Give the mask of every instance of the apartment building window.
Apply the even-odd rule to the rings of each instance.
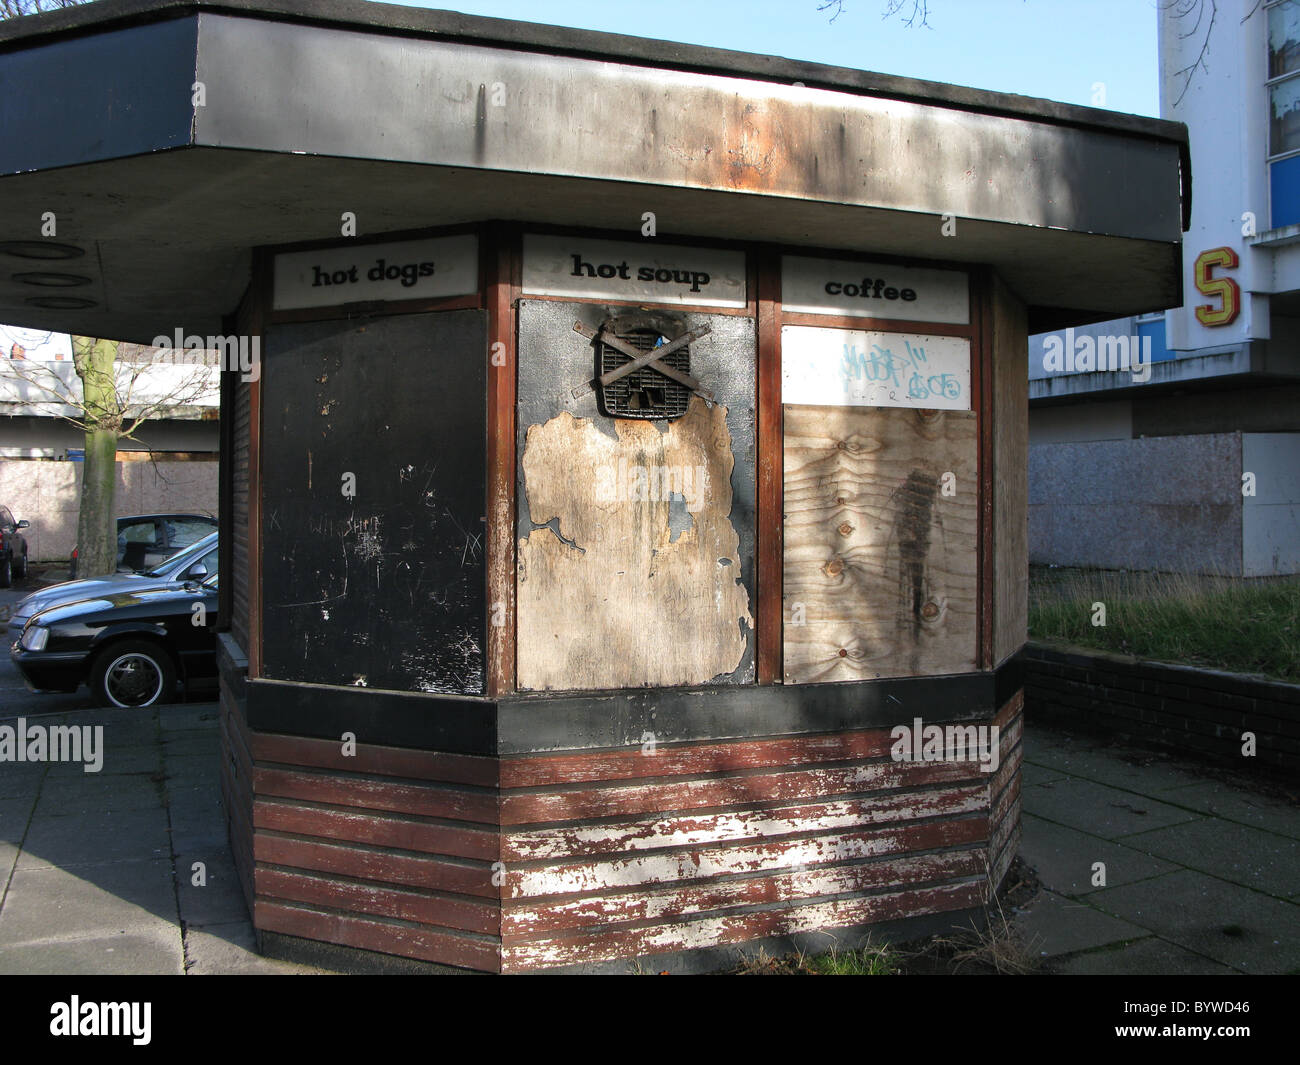
[[[1293,0],[1276,0],[1266,6],[1268,46],[1269,140],[1270,192],[1270,228],[1277,228],[1300,223],[1300,5]]]

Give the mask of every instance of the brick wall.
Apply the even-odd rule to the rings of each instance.
[[[1193,667],[1153,663],[1101,652],[1065,651],[1030,642],[1022,655],[1025,666],[1025,705],[1028,718],[1195,754],[1242,769],[1300,776],[1300,686]],[[1255,734],[1255,757],[1242,756],[1244,732]]]

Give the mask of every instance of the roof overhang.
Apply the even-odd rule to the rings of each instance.
[[[1035,331],[1175,306],[1181,302],[1180,242],[1190,199],[1186,128],[1178,124],[939,84],[704,48],[348,0],[104,0],[51,14],[0,23],[0,241],[42,240],[42,219],[53,211],[57,242],[85,252],[61,263],[0,257],[0,321],[146,342],[174,330],[216,333],[250,281],[252,246],[338,238],[344,212],[354,212],[361,235],[496,218],[639,232],[643,212],[656,212],[660,238],[689,235],[991,264],[1030,306]],[[70,289],[36,288],[12,275],[44,271],[85,275],[90,283]],[[48,306],[50,296],[91,301],[82,308]]]

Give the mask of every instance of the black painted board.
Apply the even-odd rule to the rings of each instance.
[[[274,326],[265,341],[262,444],[263,498],[263,677],[413,692],[478,694],[484,691],[486,419],[486,314],[478,310]]]

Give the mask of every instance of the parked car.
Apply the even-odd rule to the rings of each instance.
[[[8,508],[0,506],[0,588],[9,588],[14,578],[21,578],[26,575],[28,547],[26,539],[19,531],[30,527],[27,520],[16,521]]]
[[[218,520],[209,516],[193,514],[156,514],[121,517],[117,519],[118,548],[117,553],[117,571],[122,572],[141,572],[153,568],[179,550],[216,529]],[[78,548],[74,546],[70,560],[69,575],[75,580],[78,566]]]
[[[31,616],[53,606],[99,597],[122,591],[132,591],[151,585],[178,586],[189,580],[202,580],[217,571],[218,533],[212,532],[168,558],[160,565],[144,573],[127,572],[110,574],[103,577],[63,582],[33,592],[17,604],[9,621],[7,631],[7,645],[11,645],[21,637],[22,630]]]
[[[72,692],[86,682],[98,704],[127,708],[141,708],[174,700],[178,680],[184,683],[216,676],[215,633],[218,576],[215,572],[201,582],[187,581],[178,587],[152,586],[49,607],[29,619],[18,642],[10,650],[11,657],[33,691]]]

